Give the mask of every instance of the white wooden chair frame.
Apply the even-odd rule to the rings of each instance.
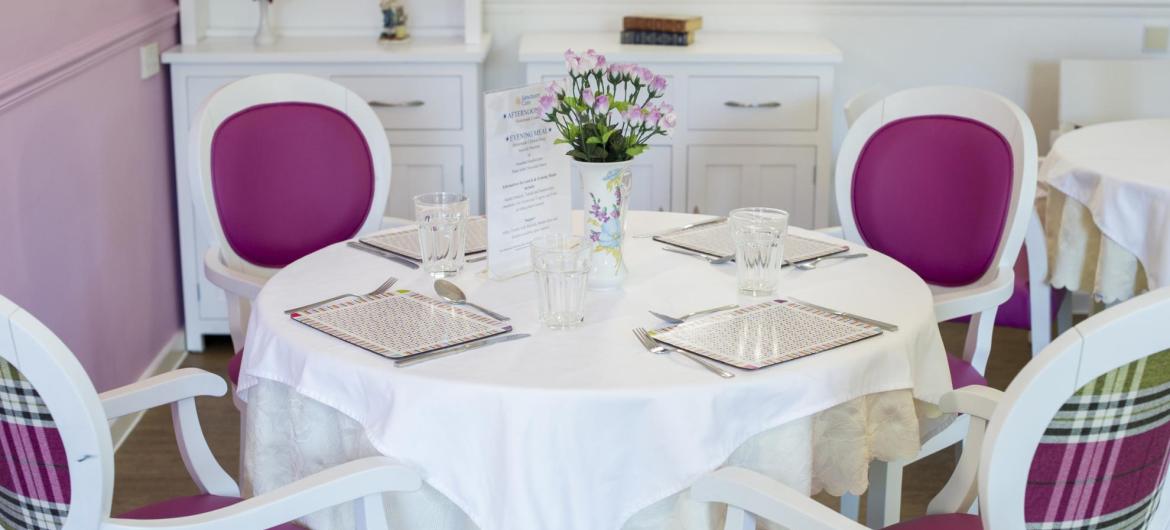
[[[1079,389],[1100,376],[1139,359],[1170,348],[1170,333],[1166,333],[1166,323],[1170,321],[1170,287],[1146,294],[1103,311],[1061,335],[1027,365],[1004,393],[987,387],[971,386],[948,393],[940,403],[946,412],[966,414],[971,419],[962,456],[952,477],[928,506],[928,514],[966,513],[978,499],[983,528],[999,530],[1025,529],[1024,503],[1027,478],[1037,446],[1058,409]],[[800,530],[862,529],[867,528],[781,483],[744,469],[725,468],[702,477],[690,490],[693,500],[729,504],[725,530],[754,530],[757,516]],[[1170,481],[1164,481],[1161,489],[1162,501],[1146,528],[1157,529],[1170,527]]]
[[[355,93],[343,86],[322,78],[300,74],[264,74],[245,78],[227,85],[215,92],[202,104],[193,123],[188,147],[192,166],[190,171],[192,194],[197,204],[195,210],[198,221],[210,227],[218,245],[208,249],[204,257],[204,271],[209,281],[224,290],[227,296],[229,328],[234,352],[243,350],[251,305],[266,281],[280,269],[256,266],[241,258],[227,242],[214,199],[211,172],[211,152],[214,135],[221,125],[235,114],[249,108],[266,104],[296,102],[323,105],[345,114],[358,127],[369,149],[374,175],[374,190],[370,209],[358,232],[361,236],[375,231],[385,225],[402,223],[383,216],[391,182],[391,152],[383,125],[368,103]],[[240,414],[240,467],[242,473],[245,442],[245,423],[246,405],[233,392],[233,399]]]
[[[422,483],[418,473],[386,457],[365,458],[329,469],[279,489],[212,512],[183,518],[148,520],[119,519],[110,517],[114,479],[114,454],[108,422],[116,418],[163,405],[170,405],[181,459],[201,493],[238,498],[241,490],[215,459],[202,433],[194,399],[200,396],[222,396],[228,389],[222,378],[199,369],[180,369],[98,395],[80,363],[58,337],[38,320],[8,300],[0,296],[0,357],[21,372],[35,387],[52,414],[65,446],[71,485],[71,504],[63,530],[124,530],[133,529],[216,530],[269,528],[354,500],[360,529],[387,530],[382,496],[384,492],[417,490]]]
[[[971,87],[939,86],[905,90],[888,96],[873,104],[852,123],[841,147],[836,168],[836,200],[841,223],[839,235],[852,242],[864,244],[852,208],[853,173],[862,149],[874,133],[892,121],[919,116],[944,115],[962,117],[978,121],[1000,132],[1011,147],[1013,162],[1013,188],[1005,226],[992,266],[977,282],[961,287],[930,286],[934,297],[936,319],[941,322],[970,315],[970,323],[962,358],[982,374],[986,369],[997,308],[1011,297],[1014,289],[1014,265],[1033,216],[1038,162],[1036,140],[1030,120],[1017,105],[998,95]],[[875,461],[871,464],[867,506],[867,520],[872,528],[880,528],[897,521],[899,516],[902,466],[910,462],[892,463]],[[961,418],[925,442],[915,461],[961,441],[967,428],[967,419]],[[859,511],[857,496],[847,495],[842,498],[842,512],[856,518]],[[1028,253],[1044,259],[1043,267],[1038,261],[1037,268],[1046,271],[1046,251]],[[1044,303],[1033,306],[1033,317],[1039,307],[1050,307],[1047,297]],[[1043,246],[1043,231],[1031,238]]]

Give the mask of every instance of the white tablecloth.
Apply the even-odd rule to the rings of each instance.
[[[428,486],[456,504],[480,530],[618,529],[636,513],[685,489],[696,477],[719,466],[754,437],[788,423],[794,431],[776,431],[782,437],[817,428],[809,417],[843,404],[837,414],[866,413],[871,407],[900,419],[889,435],[916,427],[907,393],[885,396],[895,406],[882,406],[880,393],[909,389],[915,398],[933,403],[951,386],[928,287],[908,269],[882,255],[825,266],[815,272],[785,271],[781,293],[898,323],[902,330],[811,357],[722,380],[681,358],[646,354],[629,330],[657,324],[646,309],[681,312],[733,302],[751,303],[735,294],[734,266],[711,266],[694,259],[663,252],[650,240],[630,239],[626,250],[631,273],[622,291],[589,294],[584,327],[567,331],[543,330],[535,321],[534,283],[530,277],[488,282],[474,263],[457,281],[473,300],[513,317],[516,331],[534,333],[535,337],[399,370],[383,359],[289,320],[282,310],[344,292],[365,292],[393,273],[404,280],[398,286],[430,294],[429,277],[337,244],[287,267],[268,282],[254,307],[239,388],[241,398],[249,400],[249,421],[273,426],[283,414],[290,425],[308,425],[310,432],[284,436],[285,440],[331,434],[294,419],[320,403],[345,415],[337,430],[360,431],[369,444],[348,457],[369,450],[395,457],[422,470]],[[276,455],[252,449],[274,439],[258,427],[249,426],[248,469],[257,492],[273,486],[269,473],[286,473]],[[696,218],[690,215],[631,212],[630,229],[637,232],[680,225]],[[844,438],[846,444],[865,444],[877,422],[862,422],[860,433],[838,429],[817,439]],[[810,491],[842,471],[825,464],[826,472],[807,478]],[[265,394],[277,397],[274,405],[251,404]],[[271,382],[290,388],[295,399],[280,398],[280,389]],[[314,441],[306,438],[302,450],[314,455]],[[811,447],[797,454],[807,466]]]
[[[1094,125],[1067,133],[1057,140],[1040,170],[1040,180],[1057,192],[1056,202],[1049,207],[1046,227],[1052,244],[1053,284],[1062,287],[1084,282],[1088,275],[1106,281],[1094,283],[1093,292],[1105,301],[1112,302],[1133,296],[1125,290],[1170,286],[1170,120],[1138,120]],[[1060,202],[1065,196],[1088,209],[1093,225],[1104,237],[1095,234],[1082,214]],[[1109,247],[1113,243],[1136,258],[1137,263],[1133,263]],[[1132,281],[1117,279],[1121,276],[1133,276],[1142,272],[1146,275]]]

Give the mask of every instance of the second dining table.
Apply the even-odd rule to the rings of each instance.
[[[734,263],[718,265],[661,250],[662,244],[647,238],[628,238],[624,252],[630,273],[621,289],[587,293],[584,324],[569,330],[543,329],[537,318],[536,285],[530,274],[505,280],[488,279],[484,263],[471,263],[454,279],[470,300],[510,317],[514,330],[534,336],[401,368],[384,358],[293,321],[284,310],[341,294],[366,292],[390,276],[401,278],[396,287],[435,297],[428,274],[336,243],[287,266],[268,281],[254,304],[237,392],[247,406],[244,470],[254,492],[264,493],[336,464],[371,455],[387,455],[419,469],[425,481],[422,491],[385,496],[392,528],[511,530],[617,530],[714,528],[722,515],[712,507],[690,500],[685,491],[698,476],[728,463],[752,468],[806,492],[862,493],[870,459],[909,459],[918,452],[923,419],[952,384],[928,285],[902,264],[870,249],[865,259],[831,260],[808,272],[785,266],[776,299],[791,297],[897,324],[898,330],[814,355],[753,371],[724,366],[736,376],[725,380],[681,356],[648,353],[630,330],[664,325],[647,311],[677,314],[728,304],[748,305],[768,300],[737,295]],[[629,212],[630,233],[659,231],[705,219],[687,213]],[[301,521],[316,530],[354,528],[351,510],[333,509]],[[834,242],[825,234],[793,228],[791,233]]]

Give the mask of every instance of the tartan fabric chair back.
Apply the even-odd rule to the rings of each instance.
[[[63,343],[37,320],[0,295],[0,528],[10,530],[96,529],[109,514],[112,489],[112,449],[109,431],[96,391],[80,365]]]
[[[980,498],[987,528],[1063,529],[1165,529],[1170,521],[1165,495],[1167,466],[1170,461],[1170,289],[1162,289],[1105,311],[1064,334],[1025,368],[1008,390],[989,428],[980,471]]]

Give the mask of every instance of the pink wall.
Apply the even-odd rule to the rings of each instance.
[[[177,23],[170,0],[72,0],[44,2],[16,2],[5,6],[0,27],[0,169],[0,293],[27,309],[54,330],[81,360],[100,391],[134,381],[181,327],[169,111],[169,86],[163,74],[147,80],[139,79],[138,45],[157,41],[163,50],[175,43]],[[31,66],[51,67],[53,72],[71,71],[64,65],[55,64],[56,51],[111,36],[150,18],[163,20],[151,30],[125,33],[132,40],[119,46],[85,51],[86,57],[99,57],[93,64],[60,79],[33,83],[8,75]]]

